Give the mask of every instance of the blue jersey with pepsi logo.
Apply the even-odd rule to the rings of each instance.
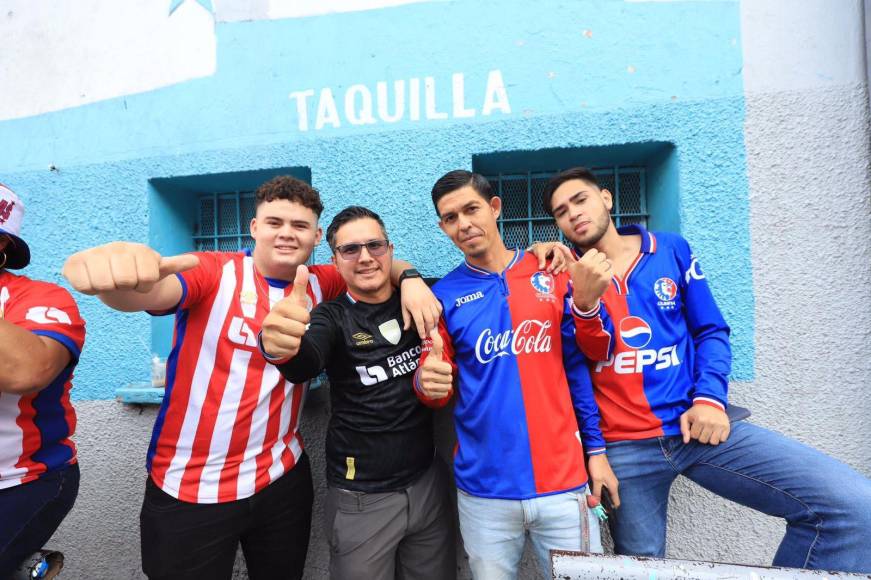
[[[680,416],[693,404],[708,404],[725,410],[731,361],[729,330],[715,302],[703,273],[686,240],[679,235],[668,233],[650,233],[643,226],[635,225],[618,229],[621,235],[640,235],[641,250],[622,278],[614,276],[598,307],[588,314],[575,310],[578,343],[590,361],[590,371],[602,419],[602,430],[607,442],[680,434]]]

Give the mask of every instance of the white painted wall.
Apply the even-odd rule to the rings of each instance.
[[[871,405],[866,396],[871,379],[871,257],[871,207],[869,203],[869,113],[866,82],[862,0],[743,0],[741,6],[745,93],[745,138],[750,194],[750,225],[755,305],[755,381],[731,385],[732,402],[751,407],[754,423],[773,428],[843,460],[866,475],[871,475],[871,447],[864,442],[871,427]],[[784,532],[784,523],[722,500],[681,479],[672,492],[668,554],[673,557],[768,565]]]
[[[61,2],[54,0],[4,0],[0,5],[0,121],[32,116],[104,100],[148,91],[215,74],[217,57],[215,22],[295,18],[344,12],[369,10],[434,0],[221,0],[213,0],[211,11],[195,0],[185,0],[172,13],[170,0],[80,0]]]
[[[169,1],[147,0],[77,0],[73,2],[57,2],[49,0],[4,0],[0,5],[0,88],[0,121],[36,115],[112,98],[149,91],[188,80],[214,74],[216,66],[216,44],[213,15],[195,2],[187,1],[170,15]]]

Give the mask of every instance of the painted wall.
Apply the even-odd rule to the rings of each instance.
[[[648,165],[655,224],[683,232],[699,255],[734,336],[733,402],[752,406],[757,423],[787,432],[871,473],[871,453],[861,434],[871,426],[862,388],[871,380],[871,365],[863,355],[869,339],[868,104],[860,0],[644,1],[391,1],[298,3],[207,1],[81,3],[61,7],[46,1],[10,0],[0,14],[0,38],[15,38],[0,54],[0,177],[28,202],[25,230],[35,258],[27,275],[58,282],[61,263],[70,252],[120,238],[144,242],[167,235],[165,213],[155,205],[154,184],[197,175],[306,167],[325,200],[324,224],[345,204],[367,204],[381,213],[401,255],[432,276],[446,273],[461,257],[437,229],[428,194],[432,181],[449,169],[509,158],[532,169],[542,151],[588,163],[604,154]],[[140,413],[113,400],[116,387],[147,379],[151,326],[147,316],[112,313],[91,298],[79,297],[89,336],[75,382],[83,481],[78,505],[51,542],[68,553],[72,578],[139,578],[137,519],[153,408]],[[673,496],[668,551],[673,556],[761,564],[770,561],[783,526],[679,482]],[[314,460],[321,455],[325,408],[314,396],[303,430]],[[317,514],[308,577],[325,578],[325,551]]]

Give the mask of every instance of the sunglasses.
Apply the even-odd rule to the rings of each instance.
[[[358,259],[364,246],[372,257],[379,257],[385,254],[389,246],[389,242],[386,238],[381,240],[373,240],[363,243],[352,243],[336,246],[335,251],[344,259],[349,260]]]

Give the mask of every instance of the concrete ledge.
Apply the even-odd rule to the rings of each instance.
[[[164,399],[165,389],[161,387],[153,387],[148,383],[135,383],[120,388],[115,391],[116,399],[121,402],[128,404],[147,404],[160,405]]]

